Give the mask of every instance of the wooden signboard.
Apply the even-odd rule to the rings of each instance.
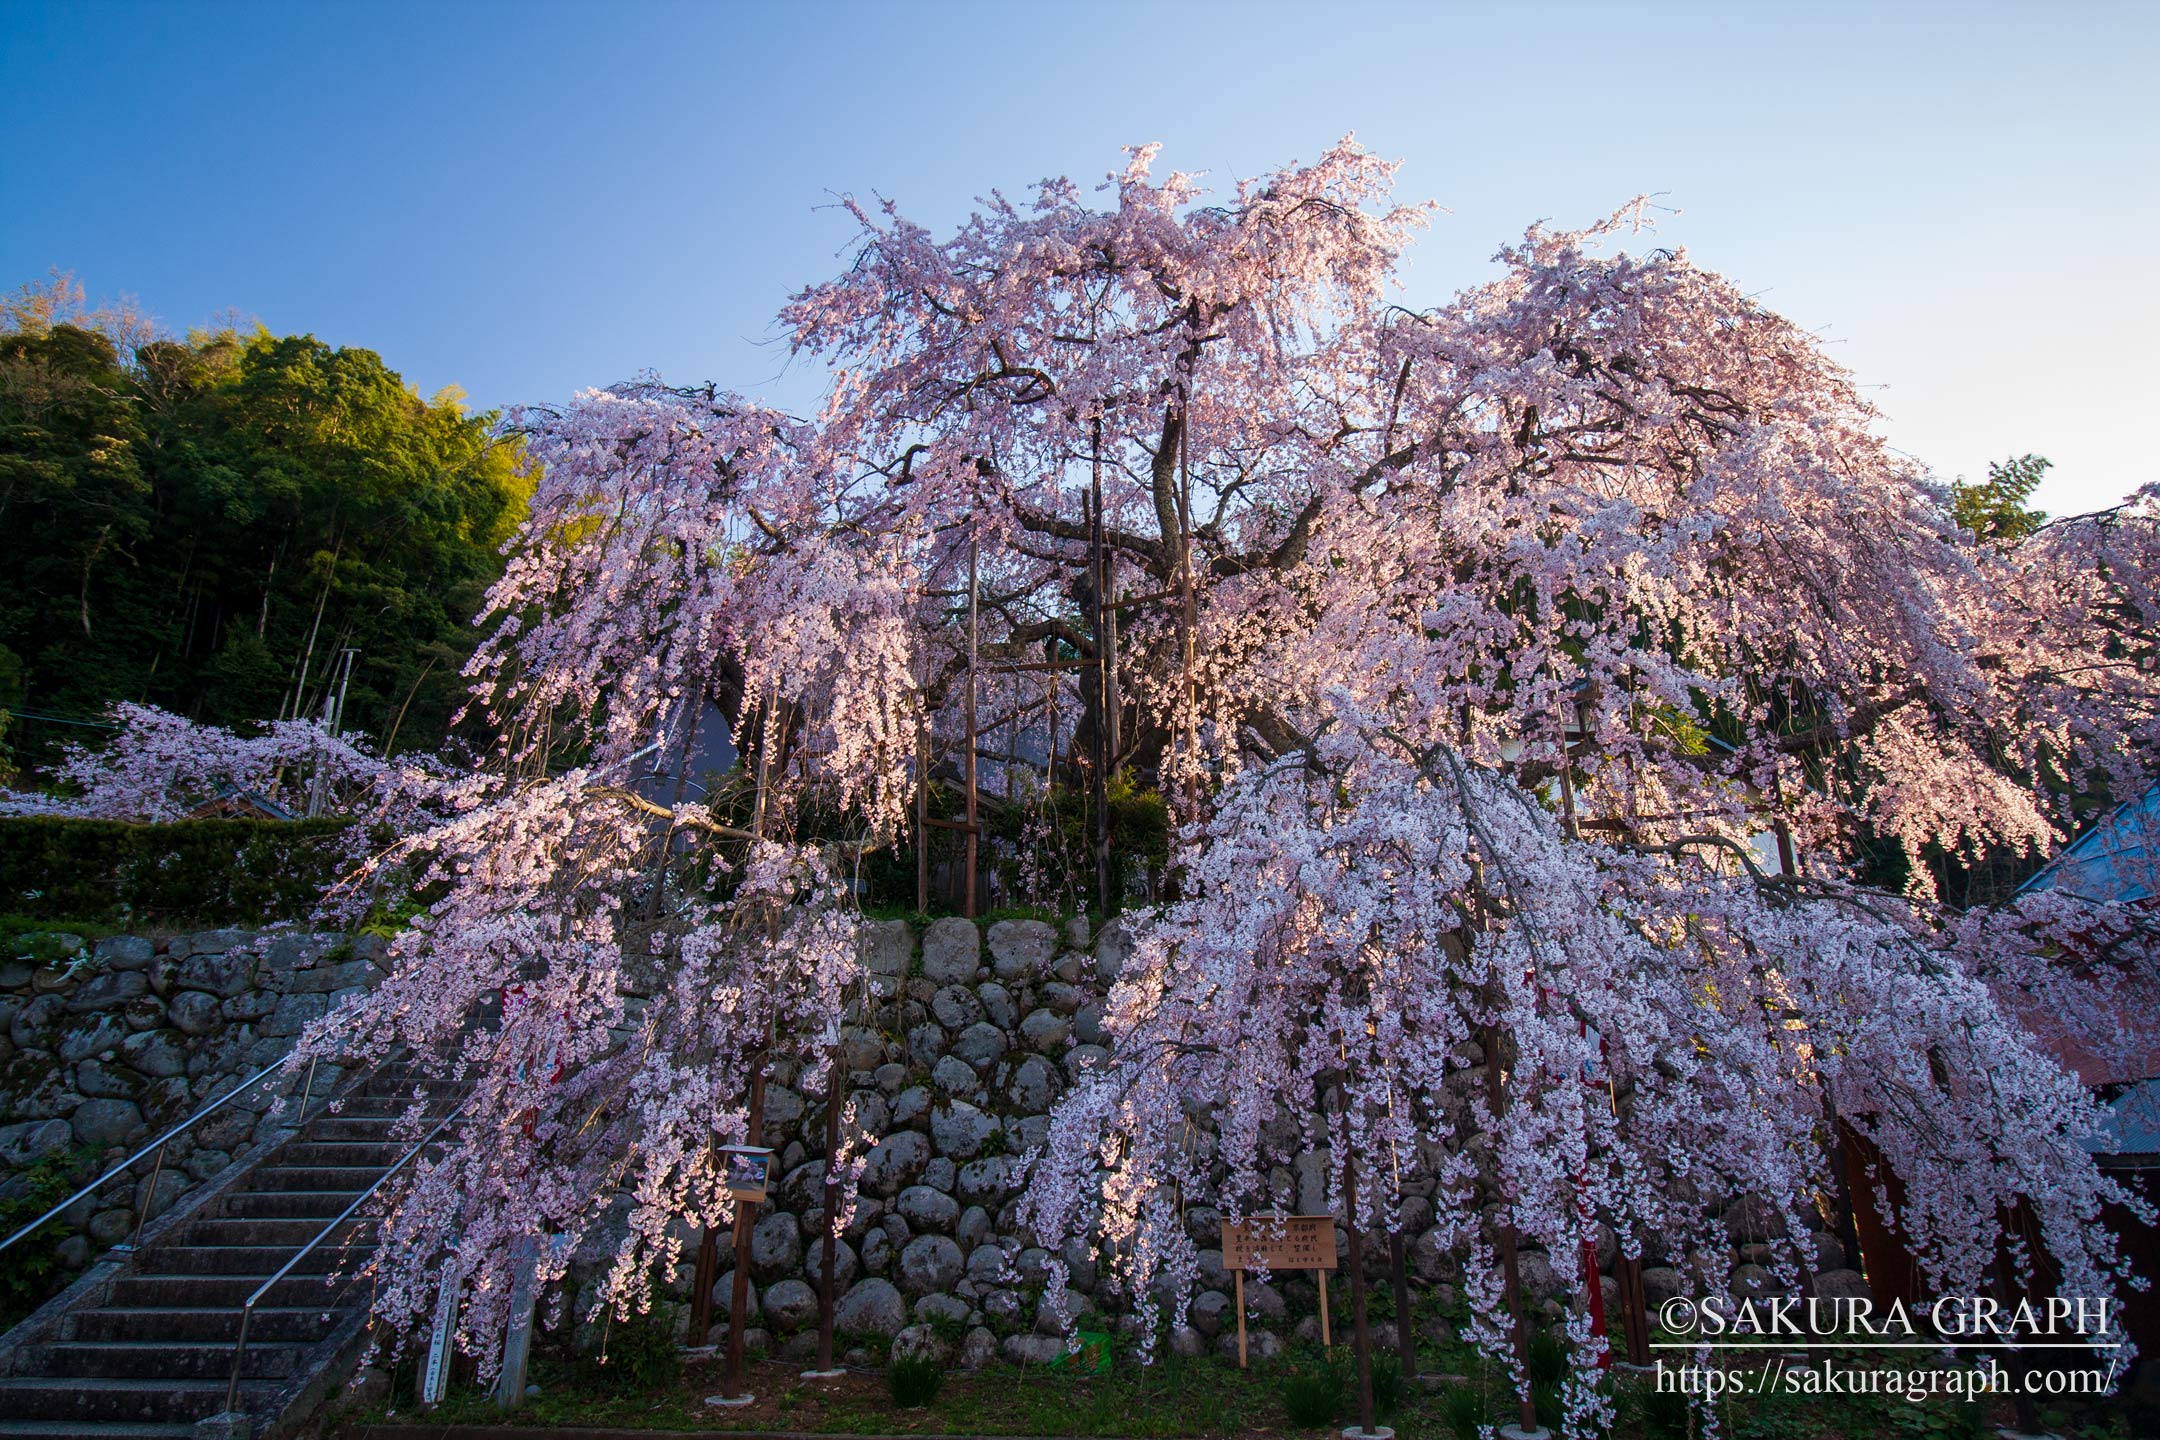
[[[525,1399],[526,1376],[537,1291],[538,1245],[527,1236],[512,1242],[513,1270],[509,1304],[510,1313],[505,1333],[503,1362],[498,1379],[497,1398],[499,1407],[506,1410],[520,1407]]]
[[[767,1198],[773,1152],[768,1148],[752,1146],[724,1146],[719,1148],[722,1157],[724,1185],[735,1200],[761,1203]]]
[[[420,1397],[423,1408],[432,1408],[444,1399],[455,1342],[456,1319],[462,1283],[462,1263],[452,1255],[443,1274],[430,1334],[430,1342],[424,1371]]]
[[[1224,1268],[1233,1272],[1240,1369],[1247,1364],[1247,1341],[1242,1277],[1246,1270],[1264,1268],[1270,1271],[1309,1269],[1317,1273],[1323,1346],[1332,1348],[1327,1290],[1327,1272],[1338,1267],[1334,1217],[1257,1215],[1243,1222],[1222,1222],[1221,1247]]]
[[[1280,1216],[1258,1215],[1240,1223],[1223,1221],[1221,1242],[1224,1268],[1239,1271],[1264,1267],[1270,1271],[1288,1269],[1333,1270],[1338,1264],[1334,1218],[1330,1216]]]

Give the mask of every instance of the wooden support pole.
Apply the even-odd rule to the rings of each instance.
[[[1623,1323],[1628,1363],[1633,1366],[1647,1368],[1650,1363],[1649,1340],[1649,1322],[1646,1292],[1642,1276],[1643,1268],[1641,1258],[1622,1255],[1616,1267],[1622,1298]]]
[[[979,864],[978,790],[977,674],[979,631],[978,545],[971,537],[968,554],[968,645],[965,708],[966,737],[964,751],[965,815],[967,827],[965,845],[964,915],[971,920],[979,914],[978,878]]]
[[[1243,1275],[1243,1268],[1234,1271],[1234,1305],[1237,1323],[1238,1360],[1240,1370],[1247,1367],[1247,1343]]]
[[[1346,1155],[1344,1163],[1343,1196],[1348,1234],[1348,1255],[1351,1278],[1360,1432],[1368,1437],[1374,1433],[1374,1413],[1362,1229],[1357,1216],[1355,1162]]]
[[[1515,1228],[1510,1220],[1504,1219],[1500,1222],[1498,1238],[1505,1296],[1513,1328],[1514,1351],[1525,1391],[1519,1395],[1519,1423],[1522,1430],[1535,1433],[1538,1429],[1533,1398],[1528,1392],[1529,1376],[1529,1347],[1527,1317],[1522,1294]],[[1500,1036],[1497,1026],[1486,1029],[1485,1057],[1488,1106],[1496,1119],[1504,1112],[1506,1097],[1500,1074]]]
[[[1390,1264],[1393,1295],[1396,1313],[1397,1349],[1402,1376],[1406,1382],[1419,1373],[1411,1294],[1407,1276],[1407,1243],[1401,1229],[1390,1232]]]
[[[1109,917],[1111,889],[1108,808],[1108,770],[1115,751],[1110,737],[1111,711],[1110,611],[1108,591],[1108,567],[1105,556],[1101,465],[1101,420],[1099,415],[1091,422],[1092,454],[1089,508],[1089,569],[1093,603],[1096,672],[1092,693],[1094,702],[1092,795],[1094,811],[1094,852],[1099,923]]]
[[[1191,426],[1189,396],[1180,395],[1179,458],[1180,483],[1178,495],[1181,606],[1180,632],[1183,691],[1185,763],[1189,767],[1186,798],[1189,817],[1198,817],[1200,805],[1196,669],[1197,603],[1191,553],[1193,536],[1189,445]]]
[[[1318,1281],[1321,1332],[1324,1350],[1332,1351],[1331,1325],[1328,1291],[1327,1271],[1323,1268],[1317,1271]]]
[[[822,1217],[821,1259],[819,1279],[820,1325],[817,1370],[828,1376],[836,1373],[833,1362],[833,1340],[835,1307],[836,1221],[840,1188],[835,1169],[838,1154],[844,1089],[841,1046],[835,1043],[830,1050],[828,1060],[826,1135],[826,1172]]]
[[[929,694],[926,679],[922,692],[922,702],[917,721],[916,750],[916,882],[917,914],[927,914],[929,901],[929,835],[930,755],[928,722]],[[927,656],[923,662],[927,671]]]
[[[1852,1194],[1847,1182],[1847,1165],[1835,1103],[1826,1084],[1821,1092],[1826,1131],[1826,1158],[1831,1173],[1832,1203],[1831,1231],[1846,1250],[1847,1265],[1859,1269],[1861,1253]],[[1772,824],[1778,854],[1780,874],[1789,879],[1798,879],[1797,855],[1789,825],[1780,815]]]
[[[2024,1435],[2032,1436],[2044,1433],[2028,1384],[2028,1378],[2035,1367],[2028,1352],[2012,1345],[2007,1354],[2010,1364],[2006,1367],[2011,1388],[2016,1429]],[[2028,1298],[2017,1284],[2008,1251],[1999,1238],[1993,1267],[1993,1278],[1998,1300],[2005,1312],[2013,1311],[2021,1300]],[[2004,1234],[2008,1235],[2010,1215],[2004,1214]]]
[[[691,1319],[690,1345],[705,1346],[711,1326],[712,1294],[717,1278],[718,1243],[716,1233],[710,1225],[702,1228],[693,1281],[694,1288]]]
[[[743,1385],[745,1320],[749,1297],[751,1234],[756,1214],[756,1202],[737,1199],[733,1234],[735,1266],[732,1277],[727,1363],[722,1395],[732,1400],[747,1399]],[[764,1102],[764,1055],[755,1057],[746,1144],[761,1145]]]

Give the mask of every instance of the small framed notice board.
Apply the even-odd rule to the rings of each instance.
[[[1326,1274],[1339,1266],[1333,1216],[1289,1216],[1261,1214],[1241,1222],[1223,1221],[1221,1232],[1222,1265],[1234,1274],[1234,1303],[1237,1316],[1239,1365],[1243,1369],[1248,1361],[1243,1276],[1246,1270],[1264,1268],[1270,1271],[1309,1269],[1316,1271],[1323,1345],[1332,1348]]]

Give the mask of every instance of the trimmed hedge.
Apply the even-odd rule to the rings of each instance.
[[[193,923],[248,925],[303,918],[343,869],[339,834],[352,822],[342,818],[288,821],[205,819],[158,824],[40,817],[0,819],[0,911],[35,919],[114,924]]]

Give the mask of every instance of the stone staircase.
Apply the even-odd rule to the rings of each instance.
[[[199,1421],[224,1413],[244,1301],[379,1179],[411,1146],[392,1131],[419,1083],[429,1091],[428,1114],[441,1117],[457,1104],[449,1087],[423,1081],[411,1066],[393,1060],[346,1092],[336,1111],[322,1110],[285,1138],[253,1154],[151,1228],[141,1249],[98,1267],[0,1342],[0,1433],[86,1440],[132,1440],[191,1435]],[[353,1276],[372,1252],[372,1222],[356,1216],[327,1237],[258,1303],[251,1322],[237,1401],[256,1437],[274,1436],[314,1412],[344,1378],[364,1340],[370,1286]]]

